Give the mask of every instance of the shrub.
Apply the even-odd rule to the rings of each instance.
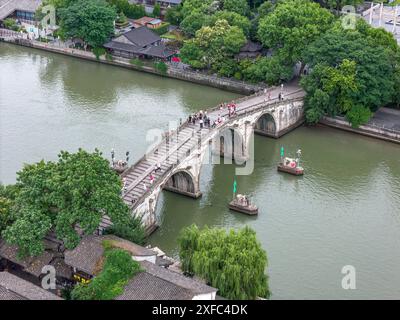
[[[94,278],[93,278],[89,284],[79,284],[71,291],[71,298],[74,300],[111,300],[123,293],[124,287],[131,278],[141,271],[139,263],[133,260],[130,254],[126,250],[111,248],[105,248],[105,259],[102,271]]]
[[[168,32],[169,26],[171,24],[164,22],[163,22],[160,27],[154,28],[156,29],[150,29],[159,35],[162,35]]]
[[[131,59],[130,62],[131,64],[141,68],[142,67],[144,66],[144,62],[138,58],[133,58],[135,59]]]
[[[94,47],[92,51],[94,55],[95,55],[97,60],[101,59],[100,58],[100,56],[107,54],[106,53],[105,49],[100,47]]]
[[[144,244],[145,236],[145,231],[141,222],[139,218],[131,217],[127,223],[123,224],[115,224],[109,227],[105,230],[105,234],[112,234],[140,245]]]
[[[154,63],[154,67],[158,72],[162,74],[166,74],[168,70],[168,66],[163,62],[162,61],[160,62],[156,62]]]
[[[265,269],[267,265],[267,255],[256,238],[255,232],[247,227],[236,232],[232,230],[227,233],[224,229],[212,228],[206,228],[200,231],[195,225],[182,230],[179,239],[179,254],[182,265],[182,270],[187,273],[196,275],[203,278],[212,286],[219,289],[219,294],[228,299],[255,299],[258,297],[263,297],[268,298],[270,294],[268,287],[268,278],[265,274]]]

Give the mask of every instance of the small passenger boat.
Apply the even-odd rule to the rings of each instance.
[[[278,165],[277,169],[281,172],[285,172],[294,175],[298,176],[304,174],[304,169],[298,165],[298,159],[294,159],[286,157],[281,160],[281,161]]]
[[[258,213],[258,207],[250,203],[250,202],[247,196],[245,195],[238,194],[228,205],[229,209],[249,215],[257,215]]]

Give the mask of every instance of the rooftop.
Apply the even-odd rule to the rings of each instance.
[[[0,20],[2,20],[13,13],[14,12],[18,10],[30,12],[34,12],[38,9],[42,2],[42,0],[0,0]]]
[[[138,274],[128,282],[123,293],[116,300],[191,300],[196,295],[216,292],[217,289],[208,286],[196,280],[187,277],[178,273],[156,265],[146,261],[141,261],[140,264],[145,271]]]
[[[27,257],[23,259],[19,259],[17,256],[18,251],[17,246],[7,244],[4,240],[0,240],[0,256],[10,261],[23,267],[24,271],[38,277],[42,274],[42,269],[45,265],[49,265],[55,256],[54,252],[46,251],[39,256],[35,257]],[[45,247],[47,247],[47,243],[45,240]]]
[[[65,256],[65,263],[70,266],[82,271],[90,275],[96,275],[99,263],[100,263],[104,253],[103,241],[108,240],[112,243],[113,247],[121,248],[129,252],[134,256],[153,256],[157,254],[153,251],[118,237],[111,235],[99,236],[95,235],[91,235],[83,238],[77,247],[72,250],[66,250],[64,254]]]
[[[0,272],[0,300],[62,300],[60,297],[33,284],[14,275],[7,272]]]
[[[141,27],[133,29],[132,30],[122,35],[126,38],[133,44],[140,47],[144,47],[148,45],[152,44],[161,40],[161,39],[157,34],[150,30],[146,27]]]

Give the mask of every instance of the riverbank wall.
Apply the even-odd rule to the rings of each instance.
[[[163,73],[150,66],[145,65],[141,66],[133,64],[127,59],[113,57],[111,61],[104,56],[97,58],[92,52],[75,49],[59,47],[42,42],[29,40],[21,38],[0,38],[4,42],[23,46],[78,58],[100,63],[121,67],[137,71],[149,73],[156,75],[194,83],[224,90],[244,95],[253,94],[262,90],[266,87],[265,86],[252,84],[237,80],[209,75],[199,72],[183,69],[176,68],[169,65],[166,73]]]
[[[347,131],[360,134],[366,136],[375,138],[395,143],[400,144],[400,129],[399,131],[374,125],[369,123],[361,126],[357,128],[353,128],[349,122],[344,119],[346,118],[340,117],[324,117],[320,120],[319,124],[325,126],[331,127]]]

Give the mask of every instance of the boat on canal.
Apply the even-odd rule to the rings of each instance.
[[[294,175],[299,176],[304,174],[304,170],[300,165],[301,150],[300,149],[296,152],[297,158],[284,157],[284,149],[282,146],[281,151],[281,160],[278,165],[278,168],[277,166],[278,171],[288,173]]]
[[[249,215],[257,215],[258,213],[258,207],[253,204],[251,204],[249,199],[247,195],[238,194],[228,205],[229,209],[235,211]]]

